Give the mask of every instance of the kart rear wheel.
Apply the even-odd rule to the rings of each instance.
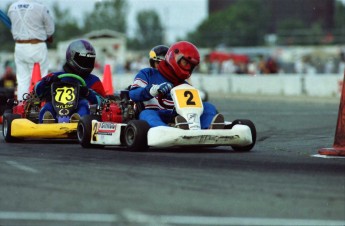
[[[150,128],[150,127],[146,121],[140,120],[133,120],[129,121],[125,129],[124,137],[124,141],[129,151],[144,151],[148,150],[147,137],[147,133]]]
[[[92,120],[96,119],[97,120],[99,119],[95,116],[91,115],[84,115],[79,121],[77,127],[77,137],[79,142],[83,148],[91,148],[96,147],[96,145],[89,143],[91,142],[92,124]]]
[[[239,124],[243,125],[247,125],[250,128],[252,137],[252,144],[251,144],[247,146],[234,146],[236,145],[231,146],[233,150],[243,152],[247,152],[251,150],[254,146],[256,142],[256,129],[254,124],[252,121],[245,119],[236,119],[238,120],[234,120],[230,125],[225,126],[226,129],[230,129],[235,125]]]
[[[13,120],[21,118],[22,117],[18,114],[5,113],[3,116],[3,136],[5,141],[11,143],[11,142],[15,142],[19,141],[19,139],[11,136],[11,125]]]

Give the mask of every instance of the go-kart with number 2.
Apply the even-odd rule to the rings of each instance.
[[[187,84],[183,84],[173,88],[170,93],[173,99],[176,112],[185,119],[188,129],[177,128],[177,125],[167,126],[160,126],[150,128],[147,122],[142,120],[131,120],[126,123],[106,122],[100,122],[87,117],[79,120],[77,133],[79,142],[83,147],[108,146],[126,146],[129,151],[144,151],[150,148],[160,148],[190,146],[231,146],[233,150],[240,151],[249,151],[254,147],[256,140],[256,129],[254,124],[249,120],[235,120],[232,122],[225,121],[220,129],[201,129],[200,121],[200,117],[203,112],[203,104],[197,89]],[[160,104],[164,104],[161,96],[159,96]]]

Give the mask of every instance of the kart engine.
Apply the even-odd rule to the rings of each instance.
[[[39,120],[39,113],[41,109],[42,103],[38,97],[35,96],[26,100],[25,110],[25,114],[28,119],[34,122],[38,122]]]
[[[14,99],[8,99],[7,104],[7,109],[12,109],[13,114],[17,114],[21,115],[22,118],[26,118],[32,121],[33,122],[37,123],[39,119],[39,113],[42,106],[42,103],[38,97],[34,94],[26,94],[26,95],[23,101],[18,101]]]
[[[102,122],[106,122],[106,121],[110,122],[125,123],[135,118],[135,116],[134,103],[130,100],[128,91],[126,90],[125,90],[120,92],[120,94],[117,94],[112,96],[108,96],[108,98],[104,100],[103,104],[102,105],[99,110]]]

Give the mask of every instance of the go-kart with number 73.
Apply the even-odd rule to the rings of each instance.
[[[76,134],[77,122],[70,122],[71,116],[78,104],[79,98],[79,90],[81,86],[87,86],[83,78],[74,74],[60,74],[57,79],[73,79],[69,82],[57,81],[52,83],[50,92],[51,96],[51,102],[56,114],[57,122],[56,124],[55,119],[51,119],[54,123],[42,124],[44,123],[39,123],[39,113],[45,102],[39,99],[33,90],[31,93],[27,93],[23,101],[19,102],[13,99],[8,101],[9,107],[10,108],[5,111],[3,123],[3,134],[5,142],[18,142],[24,139],[50,138],[76,138]]]
[[[129,151],[145,151],[149,148],[160,148],[190,146],[231,146],[234,151],[249,151],[254,147],[256,140],[256,129],[254,124],[249,120],[235,120],[232,122],[225,121],[221,129],[201,129],[200,122],[200,117],[203,112],[203,104],[197,89],[187,84],[183,84],[173,88],[170,93],[174,102],[174,107],[178,115],[184,117],[189,128],[188,130],[179,128],[175,125],[167,126],[150,127],[146,121],[140,120],[130,120],[126,123],[108,122],[100,122],[89,117],[82,117],[78,124],[77,133],[79,143],[85,148],[100,146],[126,146]],[[160,103],[163,104],[162,96],[159,96]]]

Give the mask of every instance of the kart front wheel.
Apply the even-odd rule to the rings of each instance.
[[[129,121],[125,129],[124,137],[124,141],[129,151],[145,151],[148,149],[147,138],[147,133],[150,127],[146,121],[140,120],[132,120],[130,121]]]
[[[5,141],[10,143],[11,142],[15,142],[19,140],[18,138],[12,137],[11,132],[11,128],[12,122],[13,120],[21,118],[22,117],[18,114],[5,113],[3,116],[3,136]]]
[[[79,121],[77,127],[77,137],[79,142],[83,148],[91,148],[96,146],[93,144],[91,144],[92,125],[92,120],[96,119],[96,117],[92,115],[84,115]]]
[[[245,119],[237,119],[239,120],[234,120],[231,124],[225,127],[230,129],[235,125],[239,124],[248,126],[250,128],[252,137],[252,142],[250,145],[244,146],[234,146],[236,145],[231,146],[233,150],[237,151],[246,152],[250,151],[254,146],[256,142],[256,129],[254,124],[252,121]]]

